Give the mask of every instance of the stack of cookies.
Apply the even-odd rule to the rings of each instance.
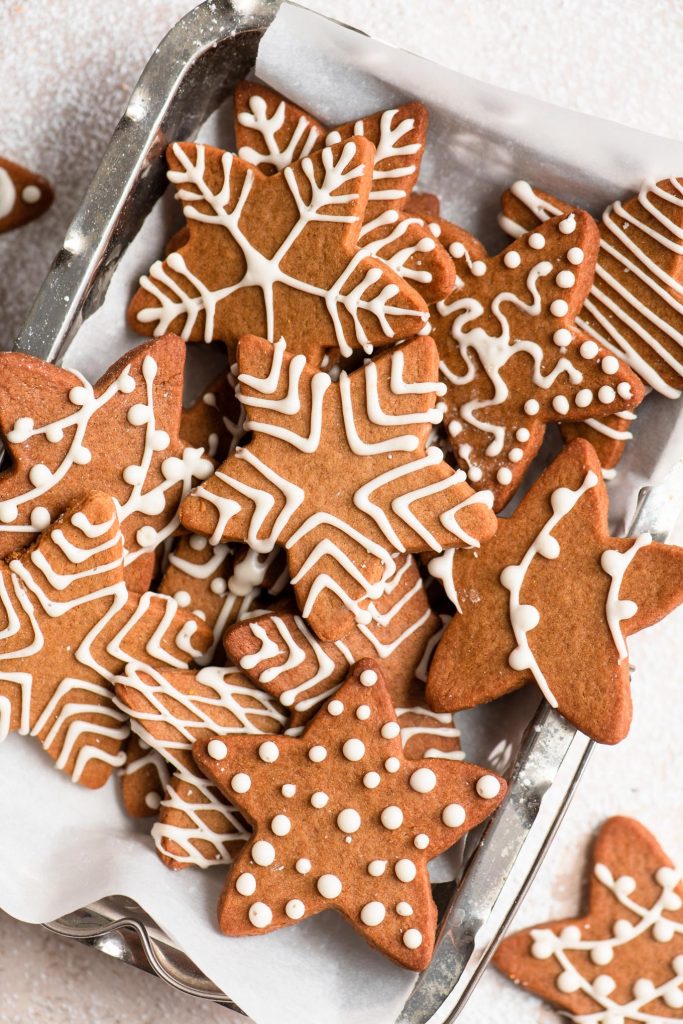
[[[266,87],[248,81],[235,94],[236,154],[195,143],[172,143],[167,173],[187,221],[140,282],[128,309],[129,326],[153,339],[132,350],[93,385],[78,374],[20,353],[0,354],[0,422],[12,465],[0,475],[0,595],[5,613],[0,635],[0,739],[13,729],[37,737],[58,766],[80,784],[97,789],[117,770],[128,813],[156,818],[151,832],[159,857],[172,870],[231,865],[219,907],[219,928],[228,935],[259,934],[334,907],[373,945],[407,969],[422,970],[431,959],[437,926],[426,863],[488,817],[505,797],[505,780],[465,761],[453,715],[534,682],[552,705],[595,740],[615,744],[627,734],[631,718],[627,638],[683,602],[683,549],[608,535],[606,478],[613,472],[637,407],[650,386],[676,396],[680,382],[683,180],[646,185],[638,198],[611,207],[600,230],[590,215],[518,182],[503,196],[503,222],[516,240],[493,257],[464,229],[440,217],[438,197],[413,192],[426,142],[428,112],[417,102],[329,128]],[[225,354],[225,368],[190,408],[182,408],[186,345],[211,343]],[[508,508],[538,453],[548,424],[560,424],[565,446],[511,513]]]

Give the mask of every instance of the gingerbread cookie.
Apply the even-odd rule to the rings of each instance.
[[[42,215],[51,206],[54,196],[52,189],[48,181],[24,167],[0,156],[0,233],[20,226]]]
[[[440,210],[440,200],[437,195],[430,193],[420,193],[412,192],[406,201],[404,208],[405,211],[416,215],[428,222],[434,221],[439,218]]]
[[[437,349],[429,337],[418,338],[350,373],[342,372],[336,384],[326,372],[313,370],[302,355],[291,355],[282,340],[273,345],[262,339],[246,336],[239,344],[239,396],[246,413],[245,429],[252,432],[252,441],[224,463],[212,478],[183,502],[180,520],[189,530],[210,536],[212,545],[228,539],[246,542],[255,551],[268,554],[277,543],[285,547],[296,598],[303,615],[321,639],[342,639],[357,622],[368,624],[372,618],[365,605],[380,594],[395,570],[394,553],[476,544],[493,534],[496,524],[485,495],[476,495],[464,481],[464,473],[451,470],[437,447],[424,448],[431,427],[442,418],[435,404],[444,387],[438,383]]]
[[[460,757],[459,733],[450,714],[438,714],[425,707],[424,684],[418,677],[429,643],[441,628],[441,620],[431,611],[417,565],[411,556],[403,554],[398,561],[396,572],[387,584],[383,595],[368,606],[373,618],[369,625],[356,625],[344,639],[335,642],[318,640],[300,616],[275,613],[260,615],[231,627],[224,638],[228,657],[254,682],[277,698],[291,713],[288,734],[306,723],[322,703],[340,686],[355,663],[365,658],[373,658],[380,662],[399,723],[405,755],[410,758],[437,756]]]
[[[172,596],[182,608],[188,608],[212,630],[213,640],[211,646],[199,660],[200,664],[216,664],[216,653],[220,654],[220,645],[226,629],[264,603],[264,589],[270,583],[276,592],[281,592],[288,579],[280,552],[276,550],[264,555],[241,546],[234,550],[227,544],[210,545],[206,537],[198,534],[179,537],[168,557],[168,565],[159,585],[159,592]]]
[[[158,822],[153,826],[152,835],[161,859],[169,868],[180,869],[192,864],[204,868],[231,862],[234,851],[249,837],[250,831],[230,802],[226,801],[197,769],[191,754],[193,742],[200,738],[231,737],[239,733],[273,733],[284,727],[285,716],[273,699],[252,686],[233,668],[204,667],[198,671],[153,671],[142,666],[128,665],[116,685],[117,704],[131,716],[133,731],[168,762],[173,774],[160,807]]]
[[[126,760],[120,772],[121,797],[127,813],[133,818],[143,818],[157,815],[162,798],[170,779],[170,772],[163,758],[135,734],[131,733],[125,746]]]
[[[358,242],[367,252],[387,262],[430,303],[449,295],[454,283],[453,269],[443,249],[418,216],[403,213],[418,175],[426,139],[428,116],[426,108],[416,101],[396,109],[386,110],[328,129],[275,91],[254,81],[237,84],[234,96],[236,138],[239,156],[267,174],[281,171],[292,163],[322,148],[355,137],[365,137],[375,146],[371,189]]]
[[[202,650],[202,626],[179,612],[174,602],[154,595],[129,595],[123,576],[123,543],[114,503],[110,497],[96,493],[72,507],[40,536],[36,544],[0,566],[0,594],[6,626],[0,638],[3,672],[0,681],[0,740],[12,730],[37,737],[59,768],[69,773],[74,781],[95,789],[105,783],[113,769],[125,763],[123,746],[128,734],[128,718],[114,707],[111,680],[127,660],[139,664],[162,665],[170,659],[179,665],[187,664],[191,655]]]
[[[460,270],[457,288],[449,299],[437,304],[437,312],[432,318],[433,335],[439,347],[441,376],[446,385],[445,419],[454,454],[474,484],[494,491],[494,508],[501,509],[516,491],[526,470],[540,448],[547,422],[583,419],[634,408],[642,398],[643,388],[639,378],[612,354],[576,329],[574,321],[590,286],[598,245],[598,233],[592,218],[579,212],[550,220],[494,258],[476,260]]]
[[[132,589],[143,590],[148,586],[153,565],[148,556],[178,528],[177,504],[193,483],[210,475],[214,466],[201,450],[186,446],[179,438],[185,345],[178,337],[171,336],[141,346],[119,359],[93,387],[79,374],[19,352],[0,353],[0,429],[13,463],[0,476],[0,558],[26,545],[73,501],[93,490],[104,490],[115,498],[124,536],[127,577]]]
[[[303,352],[317,365],[325,347],[338,346],[344,356],[359,348],[365,351],[419,333],[429,318],[424,300],[385,263],[367,252],[358,240],[371,183],[374,148],[366,139],[354,138],[322,150],[269,178],[234,155],[203,145],[174,143],[168,150],[169,178],[175,186],[189,226],[189,241],[144,275],[129,308],[130,326],[143,333],[163,334],[171,328],[190,341],[222,340],[233,346],[243,333],[257,332],[273,342],[283,335],[292,350]]]
[[[448,760],[405,761],[399,726],[377,663],[365,660],[357,664],[345,684],[321,708],[300,738],[277,736],[265,742],[258,737],[234,736],[219,747],[205,740],[195,744],[193,757],[206,776],[229,798],[234,800],[254,827],[254,835],[237,856],[219,903],[219,927],[228,935],[256,935],[288,925],[331,907],[342,913],[369,943],[407,969],[422,970],[431,960],[436,930],[436,915],[426,862],[451,846],[493,811],[505,793],[505,782],[476,766]]]
[[[182,410],[179,435],[184,442],[194,448],[203,448],[208,456],[222,460],[231,453],[242,434],[241,419],[241,408],[235,394],[234,385],[226,371],[216,377],[193,404]]]
[[[557,1007],[569,1020],[599,1024],[660,1024],[681,1018],[683,1007],[683,888],[680,869],[676,869],[655,839],[642,825],[630,818],[614,817],[604,824],[593,847],[586,916],[552,922],[522,931],[502,941],[494,958],[495,965],[512,980]]]
[[[460,552],[453,564],[453,581],[460,609],[449,624],[432,660],[427,687],[428,703],[438,711],[455,711],[483,704],[534,681],[548,701],[579,729],[599,742],[616,743],[627,734],[632,716],[626,637],[660,620],[683,601],[683,548],[654,542],[648,533],[635,538],[612,538],[607,526],[607,495],[596,453],[587,442],[577,439],[569,444],[532,487],[510,519],[500,519],[496,536],[477,553]]]

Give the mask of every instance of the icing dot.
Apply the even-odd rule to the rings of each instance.
[[[272,922],[272,912],[269,906],[262,902],[256,902],[250,906],[248,913],[250,922],[257,928],[264,928],[269,926]]]
[[[571,288],[575,284],[576,278],[573,272],[565,269],[559,272],[556,277],[556,284],[563,289]]]
[[[594,993],[600,997],[608,997],[614,990],[616,986],[615,980],[609,975],[603,974],[604,975],[599,975],[593,980],[592,987]]]
[[[590,957],[593,963],[598,966],[604,966],[611,962],[613,958],[613,951],[608,942],[598,942],[590,952]]]
[[[650,979],[642,978],[638,978],[634,983],[632,987],[632,991],[635,998],[646,1002],[653,998],[655,991],[655,985]]]
[[[569,234],[573,233],[576,227],[576,219],[574,214],[570,213],[566,218],[559,222],[558,226],[559,230],[562,234]]]
[[[484,775],[477,780],[476,787],[476,791],[479,797],[483,799],[492,799],[499,795],[501,787],[498,779],[492,775]]]
[[[399,758],[395,757],[391,757],[386,759],[384,763],[384,767],[387,772],[392,774],[398,772],[400,769],[400,762]]]
[[[672,922],[666,919],[662,918],[654,924],[652,931],[653,937],[657,942],[666,943],[673,939],[675,932],[674,926]]]
[[[52,479],[52,472],[46,465],[39,463],[31,467],[29,474],[29,480],[34,487],[43,487],[48,485]]]
[[[394,869],[395,874],[398,880],[404,883],[410,883],[415,879],[417,871],[415,864],[409,858],[403,858],[396,862]]]
[[[509,461],[515,464],[521,461],[523,457],[523,453],[522,449],[515,447],[510,450],[508,454]]]
[[[530,399],[525,402],[524,411],[527,415],[531,416],[536,415],[539,411],[540,407],[538,401],[534,399]]]
[[[50,525],[51,519],[50,512],[45,507],[37,506],[31,512],[30,521],[31,519],[31,525],[37,530],[41,531],[45,529]]]
[[[147,807],[153,810],[158,810],[161,803],[161,799],[159,794],[155,792],[150,792],[145,795],[145,799],[144,801]]]
[[[407,917],[412,916],[413,912],[413,908],[408,902],[404,901],[399,901],[396,905],[395,910],[398,915],[403,917]]]
[[[313,807],[317,809],[321,809],[325,807],[329,800],[329,796],[324,792],[318,791],[311,794],[310,802]]]
[[[470,466],[468,469],[467,475],[470,480],[475,483],[481,480],[483,475],[483,471],[478,467],[474,466]]]
[[[550,304],[550,313],[556,317],[562,317],[567,315],[569,308],[568,303],[563,299],[555,299]]]
[[[672,969],[677,976],[683,976],[683,955],[677,955],[672,959],[671,964]]]
[[[4,523],[11,523],[17,518],[18,512],[17,506],[13,503],[8,501],[2,501],[0,504],[0,521]]]
[[[462,258],[465,254],[465,248],[464,244],[460,240],[452,243],[449,247],[449,253],[456,259]]]
[[[344,710],[344,704],[339,700],[332,700],[329,704],[327,709],[330,715],[336,717],[342,714]]]
[[[76,406],[83,406],[87,403],[89,396],[89,392],[87,388],[83,386],[76,386],[69,390],[69,401]]]
[[[350,738],[343,744],[342,751],[344,757],[348,760],[354,762],[360,761],[365,756],[365,745],[360,739],[354,738]]]
[[[663,867],[658,869],[655,875],[655,880],[660,887],[667,889],[672,887],[677,884],[677,879],[676,874],[670,867]]]
[[[382,738],[389,740],[394,739],[400,734],[400,728],[397,722],[392,721],[384,724],[380,730]]]
[[[295,866],[295,870],[300,874],[304,875],[309,873],[312,866],[310,860],[306,858],[299,858],[296,862]]]
[[[230,785],[233,791],[239,794],[248,792],[251,787],[251,778],[247,773],[241,772],[235,774],[231,779]]]
[[[435,787],[437,782],[437,778],[434,772],[428,768],[421,768],[414,771],[411,775],[409,781],[410,787],[415,791],[422,794],[431,792]]]
[[[537,250],[542,250],[545,246],[545,238],[541,233],[535,232],[528,235],[528,244],[532,249]]]
[[[158,542],[158,535],[156,529],[150,525],[146,525],[139,528],[136,533],[136,541],[141,548],[154,548]]]
[[[343,832],[348,834],[352,834],[358,831],[361,825],[361,819],[360,815],[355,809],[349,808],[344,808],[337,816],[336,822],[339,829]]]
[[[10,442],[17,444],[23,443],[28,439],[32,432],[34,427],[34,420],[29,417],[19,417],[15,422],[12,428],[7,435]],[[47,437],[47,431],[51,428],[49,426],[45,432]]]
[[[567,258],[570,264],[577,266],[583,262],[584,256],[583,250],[579,247],[571,247],[567,253]]]
[[[682,903],[681,897],[675,892],[667,892],[662,895],[662,904],[665,909],[675,911],[681,909]]]
[[[632,391],[630,383],[625,381],[621,382],[617,385],[617,392],[620,397],[626,399],[630,399],[632,396]]]
[[[503,485],[507,485],[511,482],[512,478],[512,474],[511,470],[507,467],[501,467],[497,472],[496,477],[498,482]]]
[[[327,751],[325,747],[321,745],[315,745],[309,749],[308,756],[311,761],[315,763],[323,762],[327,756]]]
[[[550,934],[548,935],[541,933],[533,942],[530,950],[531,955],[534,959],[543,960],[549,959],[554,953],[555,947],[554,935]]]
[[[565,415],[569,410],[569,403],[567,398],[563,395],[557,395],[552,402],[553,408],[559,415]]]
[[[291,830],[291,822],[288,816],[284,814],[277,814],[272,820],[270,824],[271,830],[276,836],[281,837],[288,835]]]
[[[670,1008],[679,1009],[683,1007],[683,991],[679,988],[667,988],[662,994],[662,998],[665,1004]]]
[[[125,369],[117,380],[117,387],[120,393],[129,394],[134,391],[136,386],[135,381],[131,374]]]
[[[281,792],[284,797],[289,799],[295,796],[296,792],[296,785],[289,783],[285,783],[281,788]]]
[[[259,840],[252,845],[251,854],[251,858],[258,866],[269,866],[274,862],[275,856],[275,852],[274,848],[270,842],[263,840]]]
[[[416,849],[423,850],[429,846],[430,840],[428,835],[424,833],[419,833],[414,837],[413,844]]]
[[[598,353],[599,349],[597,344],[593,340],[589,340],[582,343],[580,347],[580,355],[585,359],[593,359]]]
[[[360,912],[360,918],[363,924],[369,927],[374,927],[380,925],[383,921],[385,917],[385,907],[380,901],[371,901],[363,906]]]
[[[591,404],[593,400],[593,393],[590,389],[584,388],[579,391],[575,397],[575,403],[577,407],[584,408]]]
[[[380,819],[383,826],[388,830],[396,830],[403,824],[403,814],[400,808],[395,805],[390,805],[381,812]]]
[[[442,812],[441,818],[444,825],[451,828],[455,828],[459,827],[465,822],[466,814],[463,806],[457,803],[452,803],[445,806]]]
[[[151,435],[149,441],[150,445],[155,452],[165,451],[170,446],[170,438],[168,432],[161,430],[155,430]]]
[[[201,551],[205,550],[208,544],[208,540],[205,536],[194,534],[189,537],[189,546],[196,551]]]
[[[180,590],[175,592],[173,596],[174,599],[177,603],[180,608],[185,608],[189,606],[191,602],[191,597],[188,591]]]
[[[22,189],[21,196],[22,200],[28,205],[32,205],[36,203],[41,199],[42,193],[40,188],[33,184],[29,184]]]
[[[371,789],[375,789],[379,785],[381,780],[380,775],[376,772],[372,771],[365,774],[363,778],[363,784],[366,788]]]
[[[318,879],[316,884],[318,891],[323,898],[328,899],[335,899],[342,893],[342,884],[339,878],[333,874],[324,874]]]
[[[147,423],[150,418],[150,410],[147,405],[140,403],[136,403],[129,408],[127,415],[128,422],[134,426],[141,426]]]
[[[378,676],[376,672],[372,670],[366,669],[361,672],[359,679],[360,683],[364,686],[369,687],[374,686],[378,679]]]
[[[383,875],[387,866],[387,861],[379,859],[370,861],[367,867],[368,874],[369,874],[373,877],[379,877]]]
[[[305,915],[305,905],[300,899],[290,899],[285,906],[285,915],[292,920],[299,920]]]
[[[212,739],[207,746],[207,751],[210,757],[215,760],[221,760],[228,756],[228,748],[224,741],[217,739]]]
[[[481,277],[485,275],[487,270],[486,262],[480,260],[476,260],[472,263],[471,270],[472,274],[476,277]]]
[[[515,269],[520,266],[521,260],[520,254],[514,250],[510,250],[504,254],[503,261],[505,266],[511,269]]]
[[[598,400],[604,404],[609,404],[614,401],[616,394],[614,389],[608,385],[602,385],[598,391]]]
[[[367,705],[362,704],[358,706],[355,713],[358,720],[364,721],[370,718],[371,714],[371,708]]]
[[[561,328],[553,333],[553,341],[558,347],[565,348],[571,343],[572,337],[571,332],[566,328]]]
[[[235,888],[240,895],[247,896],[253,895],[256,889],[256,880],[254,876],[251,872],[242,872],[237,878],[235,884]]]
[[[618,372],[620,363],[614,355],[608,355],[602,359],[601,364],[602,370],[608,375],[612,375]]]
[[[633,926],[627,919],[619,919],[614,922],[612,928],[613,934],[616,938],[623,939],[628,939],[631,937],[633,930]]]
[[[562,972],[557,976],[556,983],[557,988],[562,992],[568,994],[578,991],[581,985],[581,979],[579,975],[575,970],[571,969]]]
[[[258,751],[259,758],[266,763],[273,763],[279,759],[279,750],[277,745],[272,741],[266,741],[259,746]]]
[[[227,584],[225,579],[221,577],[215,577],[210,584],[210,589],[212,593],[218,596],[221,596],[225,594],[227,590]]]
[[[403,935],[402,940],[406,948],[413,950],[418,948],[421,946],[423,939],[421,932],[417,929],[408,929]]]
[[[518,442],[523,443],[527,443],[530,437],[530,433],[528,429],[523,427],[516,429],[515,437]]]

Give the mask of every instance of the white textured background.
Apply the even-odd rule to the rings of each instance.
[[[683,106],[679,99],[683,58],[683,5],[676,0],[393,0],[308,0],[308,6],[479,78],[567,106],[683,140]],[[48,0],[0,0],[0,151],[43,172],[57,188],[57,201],[46,216],[20,231],[0,236],[0,347],[6,347],[17,332],[148,55],[173,22],[194,5],[190,0]],[[517,920],[520,925],[578,910],[581,855],[591,831],[610,813],[633,813],[654,830],[672,855],[683,862],[683,753],[679,748],[683,712],[680,705],[683,680],[683,610],[632,643],[636,716],[631,736],[619,748],[598,750],[548,858]],[[226,1020],[222,1009],[178,995],[159,981],[95,953],[0,915],[0,1023],[5,1024],[104,1024],[197,1021],[212,1024]],[[460,1019],[463,1024],[545,1024],[560,1018],[489,971]]]

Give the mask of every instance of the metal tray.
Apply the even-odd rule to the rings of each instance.
[[[153,55],[133,93],[88,192],[39,293],[15,348],[52,361],[62,356],[84,320],[100,306],[117,263],[166,185],[164,149],[172,139],[193,137],[207,117],[229,96],[236,82],[253,69],[260,38],[274,17],[281,0],[205,0],[170,32]],[[432,964],[419,978],[396,1024],[423,1024],[455,1020],[528,887],[555,832],[590,755],[593,744],[542,702],[532,719],[512,767],[509,796],[489,824],[466,844],[466,867],[459,882],[433,886],[440,913],[439,935]],[[213,1000],[239,1011],[227,994],[219,991],[136,903],[124,897],[114,896],[45,925],[52,932],[84,942],[118,959],[154,973],[181,991]],[[669,480],[643,495],[631,532],[649,531],[658,539],[665,540],[683,499],[683,463]]]

